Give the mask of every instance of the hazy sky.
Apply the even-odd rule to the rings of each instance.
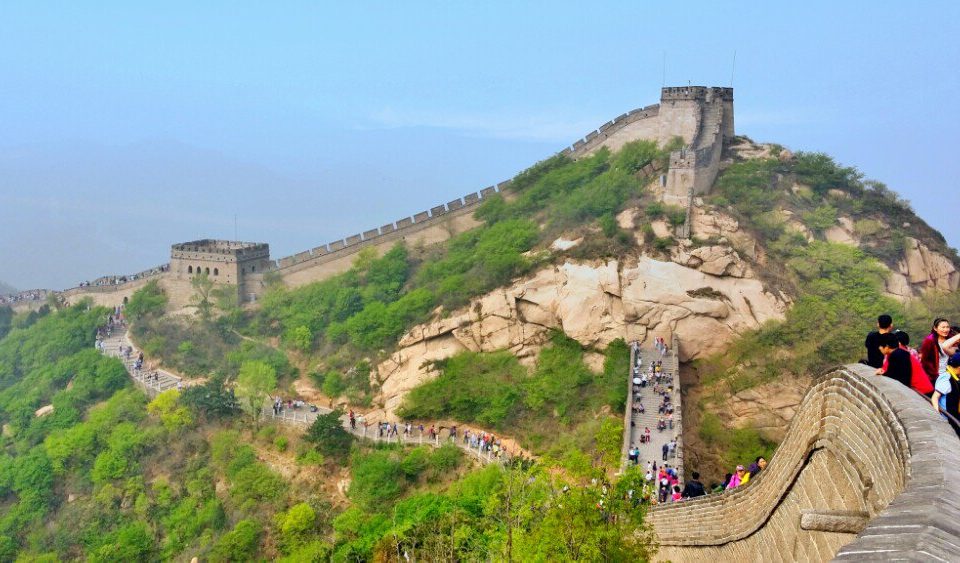
[[[900,192],[954,246],[960,246],[958,160],[960,52],[957,37],[960,2],[816,2],[732,4],[715,2],[531,3],[465,2],[249,2],[65,2],[4,2],[0,2],[0,278],[19,288],[63,288],[104,274],[133,272],[167,261],[171,243],[207,237],[233,238],[236,215],[240,239],[269,242],[274,258],[287,255],[407,216],[507,178],[624,111],[657,102],[664,75],[667,85],[729,85],[735,50],[736,132],[795,149],[824,151]]]

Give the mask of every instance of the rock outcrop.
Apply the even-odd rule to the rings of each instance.
[[[392,414],[410,389],[436,376],[431,363],[465,350],[480,351],[510,350],[524,362],[531,362],[554,328],[585,345],[601,349],[616,338],[645,340],[654,336],[670,337],[676,333],[682,342],[680,354],[684,361],[721,351],[729,339],[768,320],[782,318],[786,305],[783,299],[768,292],[758,280],[742,277],[748,271],[733,251],[719,247],[703,247],[686,253],[688,261],[698,262],[697,268],[643,256],[625,261],[585,263],[569,261],[537,271],[530,276],[472,301],[468,306],[447,316],[415,327],[402,338],[397,351],[377,366],[376,375],[381,384],[379,399],[388,414]]]
[[[905,240],[904,256],[899,265],[899,272],[906,277],[910,284],[919,289],[933,289],[947,291],[955,291],[960,283],[960,274],[950,260],[941,254],[930,250],[926,245],[908,236]]]

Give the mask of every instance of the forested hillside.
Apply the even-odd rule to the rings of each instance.
[[[945,242],[890,191],[820,153],[790,154],[743,140],[752,154],[732,152],[712,193],[692,209],[693,239],[679,240],[672,230],[687,221],[687,209],[662,204],[656,189],[668,150],[643,141],[581,159],[554,156],[517,176],[507,197],[491,198],[476,211],[483,225],[437,246],[398,245],[381,256],[362,252],[350,271],[318,283],[291,289],[275,278],[257,308],[246,308],[198,276],[195,315],[168,314],[166,297],[156,282],[146,284],[125,306],[131,336],[149,359],[185,376],[188,386],[150,398],[132,384],[123,364],[94,350],[96,330],[104,325],[109,311],[84,302],[68,308],[19,314],[0,308],[0,560],[204,561],[511,560],[643,560],[654,550],[643,526],[645,492],[640,472],[620,469],[628,349],[625,324],[686,329],[691,347],[702,330],[670,312],[700,307],[704,326],[726,330],[721,353],[696,356],[687,429],[698,441],[686,462],[718,469],[773,449],[777,434],[748,416],[734,421],[722,415],[749,390],[764,395],[772,384],[802,386],[804,379],[827,366],[859,359],[863,335],[879,312],[890,312],[919,339],[931,315],[960,313],[960,302],[903,265],[911,244],[951,266],[957,258]],[[482,465],[455,445],[403,447],[358,439],[343,430],[337,409],[306,428],[279,425],[259,415],[271,396],[295,397],[308,388],[320,402],[398,421],[479,428],[515,443],[513,462]],[[506,287],[571,266],[582,267],[593,292],[574,293],[572,315],[605,317],[599,328],[618,337],[581,341],[574,337],[523,289],[512,289],[522,319],[494,315],[493,333],[511,335],[498,347],[478,342],[485,300],[502,299]],[[626,271],[642,259],[695,280],[677,291],[694,305],[649,303],[627,318]],[[749,299],[740,314],[754,324],[734,324],[732,297],[720,289],[752,284],[784,308],[782,316],[759,323]],[[384,397],[385,380],[403,356],[413,356],[418,378],[396,396]],[[424,334],[446,334],[449,339],[421,361],[415,350],[431,348]],[[912,285],[898,287],[919,297],[890,293],[896,274]],[[710,256],[726,259],[724,268],[711,272]],[[562,289],[536,286],[541,295]],[[610,270],[617,283],[596,272]]]

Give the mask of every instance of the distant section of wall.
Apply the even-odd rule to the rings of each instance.
[[[342,239],[273,261],[258,254],[256,267],[221,268],[222,256],[199,264],[198,241],[174,245],[172,259],[176,266],[169,272],[155,272],[149,275],[161,276],[172,294],[171,303],[174,307],[186,306],[191,291],[181,282],[191,275],[190,268],[199,265],[213,273],[220,272],[215,281],[236,284],[241,301],[255,301],[264,289],[264,273],[276,271],[287,285],[296,286],[321,280],[350,269],[356,253],[365,248],[374,248],[381,253],[399,240],[432,245],[480,225],[472,216],[477,206],[493,194],[501,193],[509,199],[509,180],[385,225],[365,230]],[[648,139],[664,145],[679,136],[687,146],[671,155],[664,197],[688,204],[690,189],[699,194],[709,189],[716,175],[724,141],[733,136],[733,97],[731,88],[691,87],[662,88],[660,103],[633,110],[616,117],[559,152],[572,158],[588,155],[604,147],[617,151],[630,141]],[[118,300],[105,294],[127,297],[142,283],[125,282],[95,287],[74,288],[66,293],[70,299],[89,294],[98,302],[113,302]],[[223,246],[223,252],[233,252],[237,243],[229,241],[212,241]]]
[[[661,546],[657,558],[678,561],[782,560],[795,561],[825,561],[832,558],[862,560],[926,557],[952,560],[960,543],[960,528],[954,525],[960,513],[960,440],[923,398],[894,380],[873,375],[872,370],[859,364],[833,370],[820,378],[805,397],[786,436],[765,471],[747,485],[730,492],[653,508],[648,516]]]
[[[366,248],[374,248],[381,254],[401,240],[409,244],[429,245],[442,242],[458,234],[479,226],[480,222],[472,217],[478,205],[488,198],[508,188],[511,181],[506,181],[416,214],[412,217],[405,217],[386,225],[291,256],[279,259],[274,267],[288,286],[297,286],[322,280],[346,271],[352,266],[356,253]],[[253,293],[256,288],[248,284],[246,294]]]

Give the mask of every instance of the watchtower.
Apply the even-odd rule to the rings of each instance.
[[[206,274],[215,284],[236,285],[239,297],[250,277],[258,278],[272,266],[269,255],[269,244],[259,243],[205,239],[171,245],[170,276],[176,280],[189,281],[198,275]]]

